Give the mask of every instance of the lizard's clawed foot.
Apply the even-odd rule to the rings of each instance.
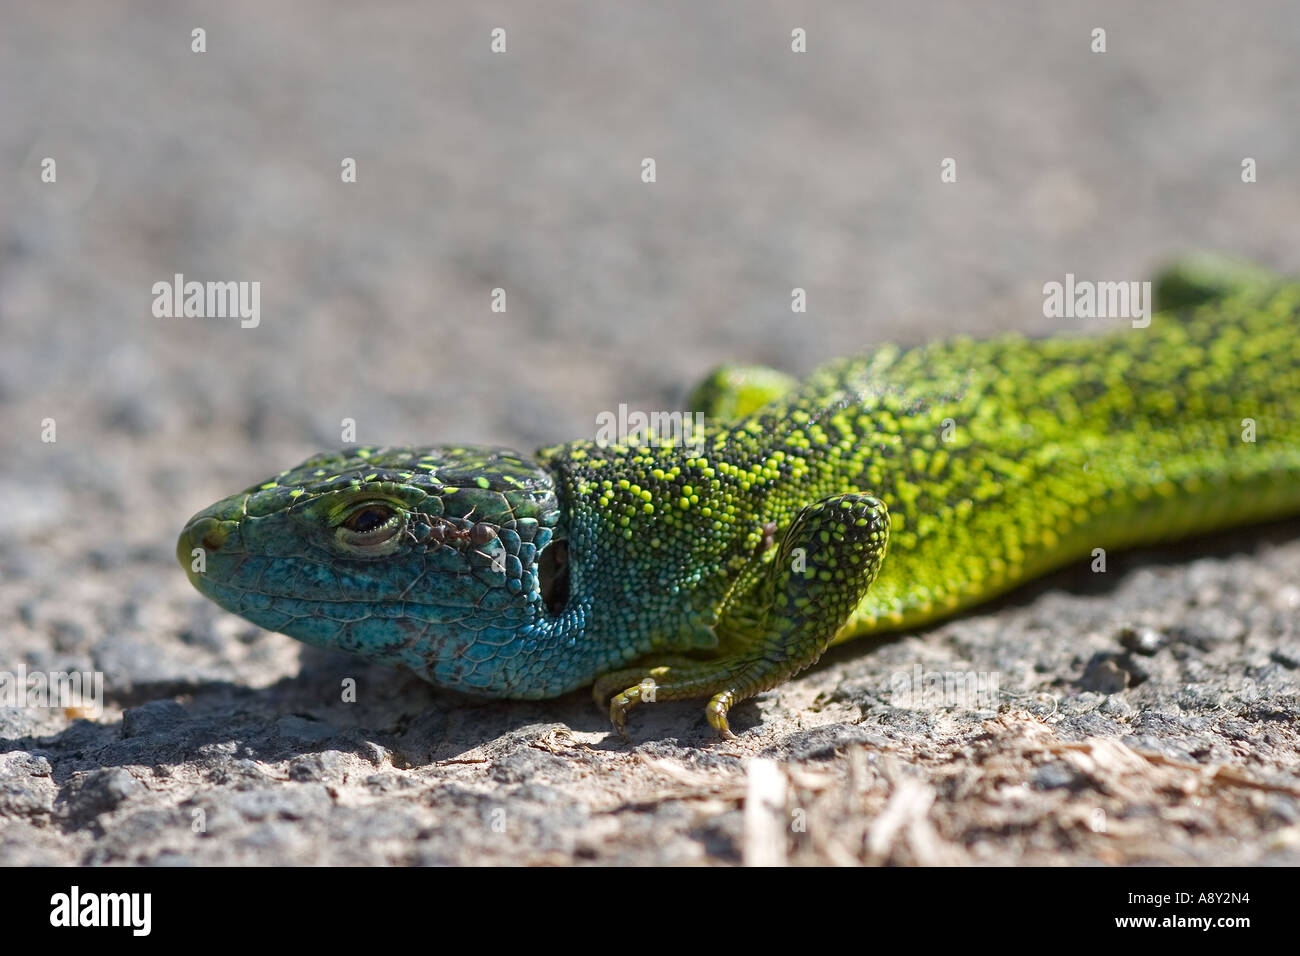
[[[658,687],[655,677],[651,674],[644,677],[635,685],[627,688],[609,698],[609,714],[611,723],[618,734],[625,741],[630,740],[626,731],[626,711],[640,702],[655,703]],[[659,671],[666,671],[666,668],[658,668]]]
[[[611,723],[618,734],[625,740],[629,740],[626,730],[626,711],[640,702],[653,703],[659,698],[659,682],[667,679],[674,670],[698,665],[686,658],[662,659],[657,665],[619,670],[602,676],[595,681],[592,690],[593,700],[597,706],[603,708],[607,706]]]
[[[626,728],[627,711],[638,704],[672,700],[711,697],[705,711],[707,720],[723,739],[736,739],[727,721],[727,712],[734,703],[754,693],[752,681],[748,679],[751,662],[741,658],[720,661],[702,662],[686,660],[651,667],[618,671],[601,677],[593,687],[593,696],[600,707],[608,700],[611,724],[623,739],[628,739]]]

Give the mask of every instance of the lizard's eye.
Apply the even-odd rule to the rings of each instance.
[[[369,502],[357,507],[342,521],[337,530],[338,539],[351,549],[375,553],[374,549],[394,541],[403,524],[401,513],[391,505],[381,502]]]

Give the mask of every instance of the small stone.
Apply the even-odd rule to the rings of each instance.
[[[114,810],[146,788],[122,767],[100,769],[74,776],[64,788],[56,802],[62,804],[64,812],[71,821],[84,822]]]
[[[49,814],[53,808],[54,791],[52,786],[48,786],[48,791],[44,793],[40,787],[30,785],[20,780],[0,781],[0,817],[43,817]]]
[[[1130,717],[1134,714],[1135,710],[1122,696],[1113,695],[1106,698],[1106,699],[1097,710],[1107,716],[1123,719]]]
[[[346,757],[337,751],[326,751],[318,753],[303,754],[294,758],[289,762],[288,771],[290,779],[300,782],[321,782],[331,779],[341,779],[346,771]]]
[[[1165,636],[1153,628],[1143,626],[1139,627],[1127,626],[1119,631],[1117,636],[1121,646],[1131,653],[1147,656],[1153,656],[1164,646],[1167,640]]]
[[[1300,669],[1300,650],[1292,648],[1276,648],[1270,654],[1270,659],[1274,662],[1288,669],[1293,670]]]
[[[1079,683],[1080,688],[1105,695],[1116,694],[1129,686],[1130,675],[1119,667],[1114,659],[1108,655],[1096,654],[1089,662]]]
[[[1055,761],[1038,768],[1033,777],[1033,785],[1036,789],[1045,790],[1072,788],[1079,784],[1083,779],[1080,773],[1073,767],[1061,761]]]

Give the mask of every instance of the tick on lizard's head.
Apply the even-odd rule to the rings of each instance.
[[[311,644],[353,652],[381,662],[408,666],[443,684],[483,692],[478,678],[491,658],[515,654],[537,628],[552,629],[567,600],[567,562],[554,481],[547,470],[507,449],[439,446],[413,449],[359,448],[315,456],[276,477],[220,501],[192,517],[177,540],[177,556],[195,587],[222,607],[268,629],[280,631]],[[446,637],[473,625],[475,653]]]

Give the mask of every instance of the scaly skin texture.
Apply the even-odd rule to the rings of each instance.
[[[582,440],[542,450],[532,461],[500,448],[355,448],[315,458],[196,514],[182,533],[176,551],[196,587],[224,608],[307,642],[410,668],[435,684],[486,696],[540,699],[591,684],[621,732],[628,707],[653,700],[708,696],[707,718],[725,736],[728,707],[811,666],[832,642],[937,620],[1093,551],[1155,542],[1300,512],[1300,288],[1254,272],[1191,264],[1163,275],[1157,293],[1174,311],[1156,313],[1147,329],[1128,328],[1100,337],[959,339],[907,350],[889,346],[825,367],[800,385],[771,370],[722,369],[697,391],[693,407],[735,420],[706,430],[698,446],[605,445]]]

